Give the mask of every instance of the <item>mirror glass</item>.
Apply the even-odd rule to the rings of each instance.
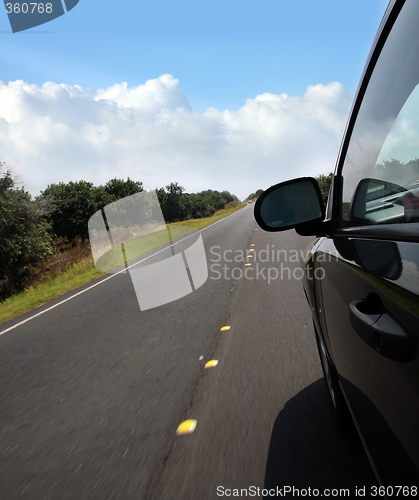
[[[269,228],[280,230],[289,229],[301,224],[317,221],[323,218],[323,203],[320,196],[320,191],[314,179],[303,178],[288,182],[282,183],[269,189],[261,195],[255,208],[258,212],[259,218],[258,222],[262,222]]]

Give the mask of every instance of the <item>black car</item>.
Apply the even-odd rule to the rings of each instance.
[[[260,196],[255,206],[255,219],[265,231],[279,231],[295,228],[298,234],[316,236],[307,263],[307,278],[304,288],[311,309],[320,357],[333,411],[341,426],[355,424],[379,484],[375,496],[416,496],[419,482],[419,361],[418,357],[419,311],[419,0],[391,0],[375,39],[359,84],[339,153],[326,210],[316,180],[310,177],[295,179],[271,187]]]

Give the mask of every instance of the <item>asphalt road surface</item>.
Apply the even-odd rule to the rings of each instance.
[[[100,279],[0,326],[0,386],[0,499],[140,499],[152,500],[217,499],[239,490],[243,499],[260,489],[290,486],[297,488],[350,488],[353,497],[355,487],[373,484],[370,468],[355,435],[344,435],[336,427],[329,408],[308,307],[302,287],[303,264],[297,261],[297,252],[305,252],[312,238],[301,238],[294,232],[266,233],[258,229],[253,217],[253,204],[202,231],[209,269],[208,279],[200,289],[174,302],[141,312],[129,274],[122,274]],[[194,433],[182,436],[175,434],[180,423],[188,418],[198,420]],[[176,253],[187,247],[197,238],[192,236],[175,246]],[[219,365],[205,370],[205,362],[216,358]],[[143,262],[143,266],[165,256],[163,252]],[[253,247],[255,256],[247,259],[247,252]],[[228,324],[231,330],[219,331]]]

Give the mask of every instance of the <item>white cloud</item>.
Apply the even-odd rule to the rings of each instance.
[[[170,75],[164,75],[132,89],[124,83],[96,91],[70,85],[47,82],[40,87],[20,81],[0,83],[0,136],[1,160],[14,169],[31,192],[35,195],[49,184],[84,179],[100,185],[114,177],[128,177],[142,181],[148,190],[176,180],[190,192],[206,189],[228,190],[242,198],[251,192],[292,177],[327,173],[333,169],[350,104],[349,92],[338,82],[309,86],[303,98],[265,93],[247,101],[239,111],[208,109],[204,114],[193,111],[177,80]]]

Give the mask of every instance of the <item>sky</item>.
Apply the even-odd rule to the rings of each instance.
[[[176,181],[189,193],[209,189],[228,190],[243,200],[249,193],[293,177],[324,174],[333,171],[342,135],[364,63],[387,5],[387,0],[295,0],[288,2],[281,0],[191,2],[187,0],[142,2],[131,0],[116,3],[93,0],[80,0],[78,5],[64,15],[46,24],[18,33],[12,33],[5,8],[0,7],[0,157],[34,196],[53,183],[86,180],[98,185],[116,177],[142,181],[146,189],[154,189]]]

